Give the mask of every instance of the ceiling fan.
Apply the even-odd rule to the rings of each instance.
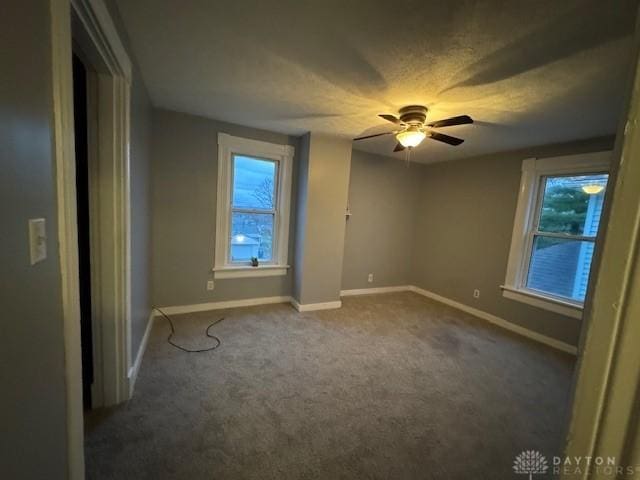
[[[354,141],[357,141],[380,136],[394,134],[398,143],[393,151],[396,152],[401,151],[407,148],[411,149],[417,146],[427,137],[437,141],[443,142],[455,146],[460,145],[465,140],[437,132],[433,129],[439,128],[473,123],[473,119],[467,115],[462,115],[440,120],[425,124],[428,109],[425,106],[413,105],[404,107],[399,110],[399,118],[393,115],[387,114],[379,114],[380,117],[399,126],[398,130],[370,135],[355,138]]]

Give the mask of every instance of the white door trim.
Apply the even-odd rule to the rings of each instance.
[[[129,372],[133,362],[131,350],[130,325],[131,308],[130,289],[130,205],[129,140],[131,64],[107,9],[102,0],[71,0],[73,17],[74,39],[84,49],[97,73],[93,78],[97,84],[97,142],[93,170],[100,173],[91,176],[92,203],[90,216],[96,220],[92,225],[96,230],[92,236],[94,253],[93,258],[98,265],[91,265],[99,282],[92,289],[94,339],[94,406],[108,406],[128,400],[130,391]]]
[[[82,26],[81,42],[90,43],[95,53],[91,61],[97,61],[99,82],[98,157],[100,177],[99,203],[98,216],[100,242],[99,263],[99,320],[102,357],[96,359],[101,364],[103,404],[118,403],[129,398],[128,372],[131,360],[130,333],[130,226],[129,183],[129,114],[131,63],[119,38],[116,29],[102,0],[50,0],[51,20],[53,126],[53,145],[56,173],[59,248],[61,273],[65,353],[65,374],[67,402],[68,479],[84,479],[84,449],[78,263],[72,69],[72,16],[75,27]]]
[[[73,116],[72,68],[71,43],[70,8],[68,0],[51,0],[52,80],[53,112],[53,147],[55,160],[56,174],[58,220],[58,233],[61,274],[65,361],[66,415],[67,429],[67,458],[68,478],[74,480],[84,479],[84,447],[80,323],[78,260],[76,213],[75,170],[75,158]]]

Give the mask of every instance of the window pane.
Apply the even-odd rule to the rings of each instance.
[[[234,207],[272,210],[275,206],[276,162],[243,156],[234,156],[233,169],[233,191],[232,202]]]
[[[230,243],[230,255],[231,261],[249,261],[252,257],[256,257],[261,261],[270,261],[272,258],[272,251],[273,245],[272,241],[274,216],[270,214],[240,213],[233,212],[232,215],[232,223]]]
[[[544,177],[544,195],[540,214],[538,231],[545,232],[564,233],[576,235],[595,236],[597,231],[601,215],[608,174],[598,174],[594,175]]]
[[[585,297],[594,248],[594,242],[588,241],[582,241],[541,236],[534,236],[533,251],[528,274],[527,287],[558,296],[582,302]]]

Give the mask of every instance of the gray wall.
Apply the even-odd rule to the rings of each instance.
[[[307,210],[307,201],[309,182],[308,169],[309,171],[309,154],[311,134],[307,133],[306,135],[302,136],[299,143],[298,170],[296,177],[297,181],[296,197],[294,196],[296,207],[296,217],[294,255],[294,261],[292,293],[293,298],[300,299],[303,281],[302,266],[303,266],[306,225],[305,217]]]
[[[349,191],[349,203],[352,215],[347,222],[342,282],[342,289],[353,289],[408,285],[412,279],[411,270],[414,245],[419,181],[425,165],[413,163],[408,166],[403,160],[353,150]],[[368,283],[367,278],[369,272],[374,274],[374,283]]]
[[[134,359],[146,329],[151,309],[151,244],[150,158],[151,152],[151,134],[152,106],[146,89],[125,28],[114,1],[108,0],[106,3],[133,65],[131,93],[130,173],[131,203],[131,323],[132,329],[131,336]]]
[[[151,310],[151,209],[150,174],[151,140],[151,127],[152,109],[143,82],[136,68],[132,84],[131,113],[131,163],[130,167],[131,175],[131,301],[132,345],[134,356],[138,350],[148,322]]]
[[[0,11],[0,69],[2,73],[0,89],[0,204],[2,223],[0,231],[0,303],[2,307],[2,322],[0,374],[3,384],[0,400],[1,423],[0,446],[0,477],[10,479],[64,479],[67,471],[66,407],[63,326],[56,212],[55,174],[52,152],[52,100],[49,2],[45,0],[9,0],[3,2]],[[47,260],[33,266],[29,265],[27,220],[43,216],[47,223]]]
[[[423,175],[420,201],[416,209],[417,229],[415,233],[414,261],[414,285],[498,316],[514,323],[573,345],[577,345],[582,321],[556,314],[503,297],[499,286],[504,283],[521,173],[521,163],[524,158],[545,157],[612,149],[613,138],[600,138],[593,140],[492,155],[457,161],[427,165]],[[475,300],[471,294],[475,288],[482,290],[480,298]]]
[[[293,174],[296,179],[298,152],[298,138],[216,121],[186,114],[156,109],[153,114],[152,219],[152,265],[153,303],[159,306],[184,305],[229,300],[273,296],[287,296],[291,294],[291,270],[286,276],[216,280],[214,291],[206,291],[206,281],[213,279],[212,270],[214,256],[217,176],[217,133],[222,132],[237,136],[276,143],[293,145],[296,149]],[[292,203],[289,250],[289,262],[293,262],[293,249],[295,226],[295,202]],[[295,179],[291,198],[295,198],[296,184]]]
[[[301,234],[296,245],[296,255],[294,296],[299,304],[308,304],[340,301],[340,295],[345,236],[345,214],[347,202],[351,159],[351,141],[347,139],[311,133],[303,137],[302,141],[305,158],[300,165],[299,174],[301,187],[298,193],[299,207],[297,221]]]

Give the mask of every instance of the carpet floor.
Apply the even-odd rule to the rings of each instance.
[[[207,325],[223,315],[226,319],[211,330],[223,343],[215,352],[188,354],[167,345],[168,323],[161,318],[155,320],[132,400],[116,408],[96,410],[86,418],[86,476],[91,479],[423,479],[453,480],[522,478],[512,472],[513,458],[523,450],[538,450],[548,457],[559,453],[563,440],[574,358],[492,326],[472,316],[417,295],[404,293],[344,298],[339,310],[299,313],[285,304],[234,309],[175,316],[176,342],[192,348],[205,347],[214,342],[203,335]]]

